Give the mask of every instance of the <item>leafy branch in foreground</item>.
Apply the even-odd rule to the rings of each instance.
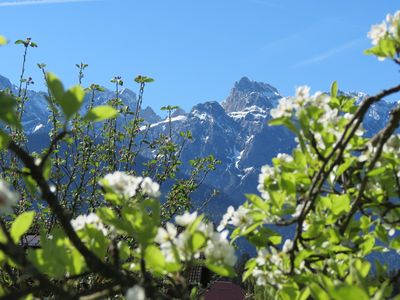
[[[247,195],[247,201],[237,209],[229,208],[218,228],[233,227],[232,238],[246,237],[257,249],[258,255],[247,262],[244,279],[255,278],[257,284],[275,290],[275,296],[282,299],[305,299],[311,297],[317,299],[383,299],[391,296],[396,278],[386,278],[382,281],[371,279],[371,255],[388,251],[399,252],[400,248],[396,233],[400,228],[400,191],[399,187],[400,165],[399,145],[400,137],[396,132],[400,122],[400,104],[392,109],[387,125],[373,137],[367,137],[362,126],[363,120],[372,105],[386,97],[400,91],[400,85],[387,89],[374,96],[367,97],[357,104],[355,99],[339,94],[337,83],[333,82],[330,94],[320,93],[310,94],[310,87],[298,87],[295,97],[281,99],[277,108],[271,110],[271,126],[284,125],[296,135],[297,146],[291,154],[280,154],[272,160],[272,165],[265,165],[259,177],[258,189],[262,196]],[[382,58],[390,58],[397,63],[400,50],[400,11],[393,16],[387,15],[388,28],[386,23],[373,27],[369,35],[377,46],[366,52]],[[278,232],[271,229],[271,225],[293,228],[292,238],[284,240]],[[387,269],[377,261],[381,274]]]
[[[203,180],[215,163],[214,159],[198,159],[191,176],[186,180],[176,180],[171,196],[167,195],[168,209],[175,211],[166,218],[161,219],[160,197],[159,184],[148,177],[143,178],[122,172],[105,173],[109,167],[103,162],[111,161],[115,168],[123,166],[128,172],[134,165],[134,160],[145,140],[141,139],[138,150],[135,141],[140,133],[142,120],[139,115],[145,84],[153,81],[150,77],[139,76],[134,80],[140,84],[139,100],[135,111],[131,111],[129,105],[123,107],[118,87],[122,85],[122,80],[116,76],[116,98],[110,100],[109,105],[94,106],[95,94],[105,91],[100,86],[93,84],[86,91],[81,85],[87,65],[82,63],[79,67],[79,84],[66,90],[56,75],[46,72],[46,64],[37,64],[48,87],[48,98],[51,128],[49,145],[40,154],[28,152],[25,139],[17,139],[14,131],[23,134],[20,97],[14,97],[10,91],[0,91],[0,119],[6,126],[0,130],[0,141],[3,158],[0,164],[3,171],[3,179],[13,178],[14,192],[4,181],[0,180],[0,209],[4,216],[0,218],[2,227],[0,239],[0,274],[1,294],[4,299],[34,296],[79,299],[96,299],[115,294],[145,294],[152,298],[170,298],[169,294],[185,299],[190,295],[186,273],[208,246],[208,242],[214,235],[219,237],[220,233],[212,233],[212,224],[202,220],[203,216],[190,215],[189,221],[179,227],[175,237],[169,241],[157,242],[156,235],[167,222],[169,229],[176,225],[169,223],[174,217],[188,219],[188,215],[176,216],[190,207],[190,195],[199,185],[197,177]],[[174,178],[180,164],[179,156],[186,142],[191,137],[189,132],[180,134],[182,144],[177,146],[173,140],[166,141],[163,135],[153,148],[169,158],[170,163],[164,167],[158,162],[152,174],[162,182]],[[219,238],[220,244],[231,251],[231,264],[225,265],[222,255],[210,254],[205,262],[223,273],[233,272],[232,263],[236,257],[225,235]],[[157,264],[161,264],[159,253],[170,251],[162,266],[151,264],[152,255],[156,254]],[[23,73],[25,69],[27,49],[33,46],[28,38],[24,44]],[[167,275],[179,279],[179,283],[167,284],[163,282]],[[31,229],[37,242],[32,249],[30,243]],[[121,139],[121,127],[129,133],[126,139]],[[121,114],[126,125],[122,126],[116,119]],[[121,153],[125,158],[117,161],[114,153]],[[102,131],[94,122],[105,122]],[[90,100],[87,109],[83,108],[84,100]],[[27,84],[21,93],[25,99]],[[129,194],[119,192],[129,188]]]

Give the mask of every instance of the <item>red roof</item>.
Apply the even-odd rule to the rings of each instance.
[[[205,294],[205,300],[244,300],[245,298],[245,294],[244,292],[239,286],[227,281],[217,281],[212,284],[210,288]]]

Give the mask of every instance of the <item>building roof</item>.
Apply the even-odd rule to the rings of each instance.
[[[244,300],[245,298],[245,292],[237,285],[231,282],[225,281],[216,281],[211,285],[210,289],[206,291],[205,295],[205,300]]]

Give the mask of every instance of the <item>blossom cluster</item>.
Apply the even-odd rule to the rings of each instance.
[[[275,180],[276,176],[275,175],[275,169],[272,167],[268,165],[264,165],[261,169],[261,173],[260,174],[259,173],[257,190],[261,193],[262,198],[268,201],[270,197],[268,192],[265,187],[266,182]]]
[[[337,104],[338,99],[325,93],[319,92],[310,95],[310,88],[307,86],[301,86],[296,89],[296,93],[294,97],[284,98],[280,99],[277,107],[271,110],[270,114],[273,119],[281,119],[283,118],[292,119],[293,125],[306,125],[308,129],[300,128],[306,139],[310,141],[309,136],[312,135],[312,139],[316,145],[306,144],[312,158],[317,158],[315,151],[312,147],[317,147],[322,153],[331,146],[336,144],[343,132],[343,124],[348,123],[354,115],[348,112],[340,112]],[[355,137],[362,137],[364,134],[364,130],[361,125],[355,132]],[[295,137],[296,142],[299,143],[298,137]]]
[[[197,226],[197,228],[192,228],[195,226],[198,219],[197,212],[191,213],[186,212],[182,215],[176,216],[175,221],[176,225],[169,222],[164,227],[160,227],[155,238],[155,242],[159,244],[162,252],[167,262],[171,262],[188,261],[200,258],[200,254],[204,254],[206,259],[215,263],[233,267],[237,260],[233,246],[229,243],[227,230],[220,233],[214,231],[214,227],[212,223],[206,222],[202,220]],[[198,249],[193,249],[190,243],[194,231],[201,234],[205,239],[204,244]]]
[[[400,24],[400,11],[398,11],[393,15],[389,14],[386,16],[386,20],[382,21],[380,24],[376,24],[371,26],[371,29],[367,36],[371,39],[372,44],[375,45],[379,44],[380,40],[386,37],[394,38],[399,38],[400,36],[400,32],[399,28]]]
[[[323,113],[318,120],[318,123],[325,124],[337,123],[339,114],[338,110],[335,108],[331,108],[330,104],[331,98],[330,96],[326,94],[321,92],[317,92],[310,96],[310,87],[306,86],[301,86],[296,88],[296,93],[294,97],[283,98],[279,100],[278,106],[270,112],[272,118],[276,119],[285,117],[290,118],[294,116],[299,117],[301,111],[308,107],[312,106],[320,109]]]
[[[75,231],[79,231],[85,229],[88,225],[92,226],[102,233],[106,236],[108,233],[108,231],[98,216],[94,213],[90,213],[87,215],[80,215],[76,218],[70,221],[73,228]]]
[[[284,275],[289,271],[289,267],[287,263],[288,259],[289,259],[288,254],[291,250],[293,246],[293,242],[288,239],[284,243],[280,252],[274,247],[264,248],[259,249],[257,253],[257,257],[255,259],[255,265],[253,269],[251,274],[256,280],[256,284],[259,285],[264,286],[268,284],[271,285],[280,285],[287,281],[287,277]],[[304,262],[294,271],[297,273],[304,269]]]
[[[250,209],[243,206],[241,206],[236,210],[232,207],[234,206],[229,206],[226,213],[224,215],[217,229],[220,232],[224,230],[227,226],[228,224],[232,225],[236,227],[245,228],[253,223],[253,218],[252,218],[250,213]]]
[[[300,110],[302,106],[304,106],[310,97],[310,87],[306,86],[301,86],[296,89],[296,97],[282,98],[280,99],[277,108],[272,109],[270,113],[273,118],[292,117],[294,111]]]
[[[158,198],[161,194],[159,184],[148,177],[142,178],[144,177],[130,175],[119,171],[117,171],[109,174],[108,173],[100,183],[102,186],[106,186],[111,189],[116,193],[121,196],[127,199],[134,197],[140,188],[142,193],[154,198]]]

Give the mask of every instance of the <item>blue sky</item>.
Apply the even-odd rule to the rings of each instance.
[[[338,80],[341,89],[373,93],[399,82],[399,74],[396,66],[389,62],[382,63],[361,53],[370,45],[366,35],[372,24],[380,22],[387,13],[400,9],[399,1],[354,0],[350,1],[284,0],[159,0],[147,1],[125,0],[33,0],[29,1],[0,0],[0,32],[12,42],[30,36],[40,47],[29,52],[27,74],[36,80],[35,89],[44,89],[36,63],[45,62],[50,70],[60,76],[67,86],[77,83],[77,73],[75,63],[84,62],[89,64],[83,84],[98,83],[111,88],[110,78],[115,75],[122,76],[127,87],[137,90],[133,79],[137,74],[149,75],[157,80],[146,89],[145,103],[157,108],[167,104],[179,105],[187,110],[196,103],[211,100],[222,101],[227,95],[234,82],[244,76],[254,80],[267,82],[275,86],[284,95],[292,94],[296,86],[306,84],[311,86],[313,90],[327,90],[332,80]],[[21,64],[22,47],[11,44],[0,49],[0,73],[17,83]]]

